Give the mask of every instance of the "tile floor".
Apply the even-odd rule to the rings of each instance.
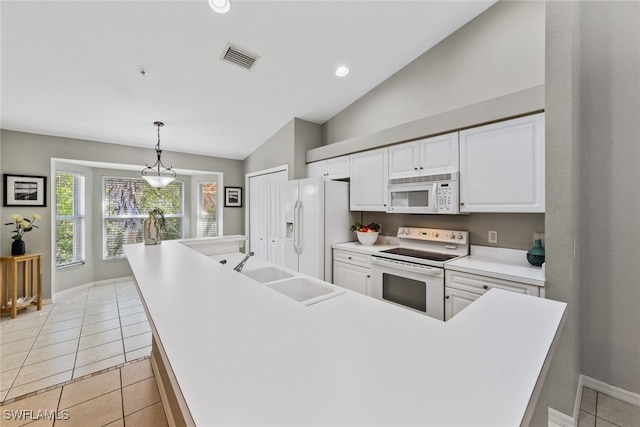
[[[151,341],[150,327],[133,282],[119,282],[76,291],[58,298],[55,304],[45,305],[41,311],[30,308],[21,312],[14,320],[7,316],[0,319],[0,408],[3,427],[26,425],[33,426],[137,426],[167,426],[167,421],[149,358]]]
[[[624,402],[600,392],[595,391],[585,386],[583,390],[579,416],[578,421],[578,427],[636,427],[640,426],[640,407]]]

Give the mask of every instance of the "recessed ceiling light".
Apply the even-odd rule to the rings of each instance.
[[[348,67],[343,65],[344,66],[338,66],[335,71],[335,75],[339,77],[343,77],[350,73],[348,72],[350,71]]]
[[[222,14],[228,12],[230,9],[230,0],[208,0],[209,4],[210,7],[216,12]]]

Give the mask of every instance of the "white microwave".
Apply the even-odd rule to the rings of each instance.
[[[391,179],[388,183],[387,213],[434,214],[459,214],[459,193],[458,172],[443,174],[410,178]]]

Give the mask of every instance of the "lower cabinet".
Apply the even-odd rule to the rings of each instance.
[[[445,270],[445,321],[451,318],[461,311],[486,292],[492,288],[496,288],[541,297],[540,287],[538,286],[479,275],[448,270]]]
[[[333,283],[344,288],[366,295],[370,285],[371,277],[370,256],[354,252],[347,251],[339,249],[333,249]]]

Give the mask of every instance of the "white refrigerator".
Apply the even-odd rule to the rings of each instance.
[[[325,281],[332,282],[332,244],[353,240],[353,234],[349,229],[352,223],[352,216],[349,210],[349,183],[338,181],[325,181],[321,177],[281,182],[281,205],[284,224],[284,252],[283,263],[284,267],[294,270]]]

